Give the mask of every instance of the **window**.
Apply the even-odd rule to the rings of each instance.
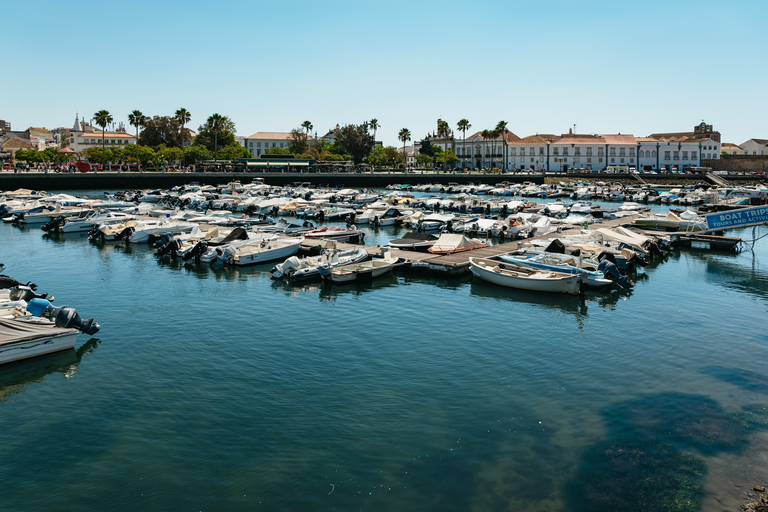
[[[253,148],[253,142],[251,141],[249,141],[249,148]]]
[[[261,142],[257,142],[256,145],[257,148],[261,148]]]
[[[588,157],[592,156],[592,149],[593,148],[589,147],[587,148],[586,149],[586,154]]]
[[[674,151],[673,154],[673,159],[675,160],[679,160],[679,151]]]
[[[512,147],[514,148],[511,148],[511,153],[510,153],[512,156],[516,156],[516,148]]]
[[[598,156],[603,156],[603,149],[605,149],[601,147],[599,148],[598,149]]]
[[[656,158],[656,151],[654,151],[656,150],[652,151],[652,158]]]
[[[682,154],[682,160],[688,160],[688,151],[683,151]]]
[[[539,155],[542,156],[544,155],[544,149],[543,147],[539,147]]]
[[[590,164],[592,163],[592,159],[591,157],[587,157],[587,163],[591,163]]]
[[[580,162],[580,156],[579,158],[578,156],[574,158],[574,162],[576,163]]]
[[[610,148],[610,155],[611,157],[615,157],[616,156],[615,153],[615,148]]]
[[[696,160],[696,158],[697,152],[691,152],[691,160]]]
[[[611,163],[614,164],[615,164],[616,160],[615,158],[611,158]]]
[[[664,159],[668,161],[669,159],[670,161],[670,151],[665,151],[665,157]]]
[[[624,157],[622,156],[626,156],[625,151],[626,153],[626,148],[620,148],[619,151],[619,156]]]
[[[581,152],[580,154],[580,149],[582,148],[578,147],[576,148],[575,149],[575,154],[576,156],[580,156]]]
[[[629,151],[629,155],[630,157],[634,157],[635,155],[635,150],[634,148],[630,148]]]
[[[555,147],[554,149],[553,147],[553,156],[558,156],[559,154],[559,148]]]
[[[563,156],[568,156],[568,149],[569,148],[565,147],[563,149]]]
[[[625,163],[625,158],[620,158],[620,163],[623,164]]]
[[[534,156],[535,154],[535,148],[531,147],[530,149],[529,147],[529,156]]]
[[[272,145],[273,148],[276,147],[276,143],[273,142]]]
[[[601,156],[598,160],[598,163],[603,163],[603,159]]]

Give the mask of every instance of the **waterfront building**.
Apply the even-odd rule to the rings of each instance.
[[[290,145],[292,141],[291,132],[257,132],[243,139],[246,148],[251,153],[252,157],[256,158],[264,154],[271,148],[282,148],[287,149]],[[309,136],[307,141],[314,141],[313,137]]]
[[[69,134],[68,145],[76,154],[81,154],[86,148],[107,146],[111,148],[119,147],[121,149],[130,144],[135,144],[136,136],[126,132],[122,126],[116,131],[105,130],[102,134],[102,129],[79,120],[79,116],[76,116],[76,120]]]
[[[753,155],[768,155],[768,140],[764,139],[751,139],[738,146],[740,150],[738,153],[734,152],[733,154]]]
[[[740,146],[732,143],[721,143],[721,152],[723,153],[732,155],[743,154],[744,149]]]

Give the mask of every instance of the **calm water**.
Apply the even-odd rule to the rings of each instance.
[[[768,335],[765,321],[768,302],[768,240],[738,255],[684,250],[639,272],[633,292],[589,293],[583,298],[525,294],[465,278],[445,279],[402,270],[369,286],[286,285],[268,279],[270,264],[230,271],[159,259],[145,246],[91,245],[84,234],[54,237],[4,224],[0,225],[0,258],[9,274],[56,296],[56,304],[73,306],[103,326],[95,339],[80,335],[78,350],[0,368],[0,508],[11,510],[523,510],[735,510],[752,484],[765,482]],[[367,242],[386,242],[396,231],[369,231]],[[734,234],[751,239],[751,228]]]

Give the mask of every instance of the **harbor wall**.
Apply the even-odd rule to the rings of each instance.
[[[508,174],[420,173],[257,173],[179,173],[175,172],[163,173],[146,172],[142,173],[45,173],[31,172],[27,173],[0,173],[0,190],[14,190],[20,188],[36,190],[112,190],[168,188],[193,182],[212,185],[224,184],[235,179],[248,184],[255,178],[264,178],[266,184],[278,186],[299,182],[308,182],[314,185],[342,186],[349,188],[376,188],[398,183],[416,185],[433,183],[447,185],[451,183],[463,184],[474,183],[498,184],[503,182],[516,183],[531,182],[537,184],[582,180],[633,185],[643,185],[631,175],[619,174],[534,174],[512,173]],[[660,175],[643,175],[644,180],[655,184],[672,186],[708,182],[704,175]],[[723,176],[732,185],[758,183],[767,177],[759,175]]]
[[[758,174],[768,172],[768,155],[735,155],[723,154],[719,159],[705,160],[701,161],[703,166],[711,167],[715,171],[738,172],[752,174]]]

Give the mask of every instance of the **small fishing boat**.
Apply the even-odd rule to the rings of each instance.
[[[55,352],[74,348],[78,333],[77,329],[56,327],[51,321],[42,323],[17,320],[0,319],[0,364],[38,356]]]
[[[394,249],[411,250],[425,252],[438,240],[438,236],[427,233],[408,232],[404,234],[402,238],[392,240],[386,245],[389,247]]]
[[[598,262],[588,258],[582,258],[578,256],[520,249],[498,257],[503,261],[534,268],[572,274],[578,274],[586,277],[585,285],[593,287],[600,287],[609,286],[614,282],[606,277]],[[632,283],[625,278],[618,283],[624,287],[631,287]]]
[[[490,246],[489,244],[478,239],[471,239],[459,234],[451,234],[444,233],[440,237],[428,250],[430,253],[437,254],[451,254]]]
[[[570,274],[554,271],[530,268],[500,261],[487,259],[470,257],[469,261],[472,274],[482,280],[505,287],[532,291],[569,294],[577,294],[581,292],[581,287],[584,277],[578,274]]]
[[[310,240],[327,240],[348,241],[354,239],[362,242],[365,236],[362,230],[351,228],[333,227],[323,226],[322,227],[308,232],[303,235]]]
[[[368,252],[363,248],[358,246],[345,250],[337,250],[335,241],[328,241],[320,256],[312,256],[300,259],[295,256],[291,256],[282,263],[277,265],[270,270],[271,277],[275,279],[286,278],[294,281],[311,279],[320,276],[322,268],[330,269],[341,266],[362,262],[368,258]]]
[[[297,253],[304,238],[288,237],[272,240],[264,240],[257,244],[248,244],[235,247],[229,246],[223,249],[223,254],[221,260],[223,264],[227,264],[239,266],[253,265],[286,258]]]
[[[382,258],[377,258],[364,262],[332,268],[322,268],[321,273],[325,279],[335,284],[342,284],[360,281],[369,281],[394,269],[399,263],[399,258],[393,257],[385,248],[382,252]]]

